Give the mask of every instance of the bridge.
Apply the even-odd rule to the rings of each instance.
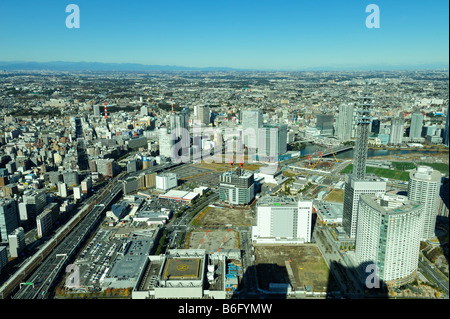
[[[326,152],[322,153],[322,157],[326,157],[332,155],[332,153],[336,154],[349,150],[353,149],[353,146],[342,146],[328,151],[324,151]]]

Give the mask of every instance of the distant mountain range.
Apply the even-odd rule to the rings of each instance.
[[[448,70],[449,66],[448,63],[425,64],[419,65],[400,65],[396,66],[388,65],[345,66],[330,66],[289,69],[244,69],[225,67],[190,67],[170,65],[149,65],[134,63],[112,63],[90,62],[67,62],[63,61],[45,62],[35,62],[13,61],[4,62],[0,61],[0,70],[13,71],[29,71],[33,70],[64,71],[155,71],[368,71],[411,70],[420,70],[443,69]]]
[[[90,62],[66,62],[62,61],[48,62],[24,62],[20,61],[4,62],[0,61],[0,70],[5,70],[9,71],[18,70],[38,70],[61,71],[182,71],[189,70],[210,71],[222,70],[226,71],[237,70],[232,68],[222,67],[204,67],[204,68],[167,65],[147,65],[135,63],[112,63]]]

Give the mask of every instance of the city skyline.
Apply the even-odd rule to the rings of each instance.
[[[448,68],[448,2],[440,1],[424,4],[418,1],[398,1],[394,3],[382,0],[375,3],[379,8],[380,28],[368,28],[365,23],[370,13],[365,10],[370,3],[351,1],[345,5],[331,1],[309,2],[282,1],[275,4],[268,1],[224,2],[209,2],[201,1],[161,3],[128,1],[128,3],[79,0],[75,3],[80,9],[80,28],[68,29],[65,23],[70,13],[64,12],[67,5],[50,1],[0,4],[0,28],[8,31],[1,34],[0,39],[5,49],[0,52],[0,61],[48,62],[57,61],[99,63],[132,63],[146,65],[175,66],[190,68],[222,68],[264,70],[322,70]]]

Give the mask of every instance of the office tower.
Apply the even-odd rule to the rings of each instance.
[[[252,240],[258,243],[301,243],[310,242],[311,236],[312,201],[300,201],[293,197],[263,196],[257,202],[256,225],[252,227]]]
[[[207,106],[198,106],[197,111],[197,118],[202,124],[209,125],[210,121],[210,108]]]
[[[242,205],[246,205],[252,202],[254,198],[254,174],[248,171],[246,171],[238,167],[236,170],[224,172],[220,177],[219,192],[219,199],[230,204]]]
[[[80,170],[87,170],[89,167],[89,161],[88,156],[86,152],[86,144],[84,138],[79,138],[78,137],[76,146],[77,162],[78,166]]]
[[[46,192],[45,189],[37,189],[39,190],[34,190],[26,191],[23,196],[23,202],[27,205],[31,205],[30,210],[27,209],[28,213],[28,219],[34,220],[35,217],[42,212],[44,208],[47,204],[46,196]]]
[[[149,107],[147,105],[143,105],[142,107],[141,105],[140,112],[140,116],[143,117],[148,116],[149,114]]]
[[[355,250],[355,256],[361,267],[361,271],[365,272],[367,265],[376,265],[380,281],[389,286],[400,286],[413,281],[418,265],[423,208],[421,204],[410,200],[405,196],[384,194],[379,196],[368,194],[362,194],[359,206],[358,229]]]
[[[353,121],[353,116],[354,110],[353,105],[345,104],[344,103],[339,106],[339,112],[337,120],[336,130],[337,136],[340,142],[350,141],[352,137]]]
[[[333,132],[334,128],[334,115],[318,114],[316,116],[316,127],[320,132],[321,135],[327,136],[331,136],[335,133]]]
[[[418,168],[410,172],[408,187],[408,198],[424,205],[424,214],[421,240],[426,240],[434,237],[434,233],[439,202],[439,196],[441,180],[441,176],[440,172],[427,166],[419,166]]]
[[[423,114],[420,112],[416,112],[412,114],[411,118],[411,122],[409,136],[412,140],[421,138],[422,131],[424,118]]]
[[[399,145],[402,144],[404,131],[404,119],[400,117],[392,118],[391,125],[389,144],[395,145]]]
[[[68,196],[67,184],[63,182],[59,182],[61,183],[58,183],[58,193],[60,197],[65,198]]]
[[[168,158],[173,158],[174,154],[173,155],[175,141],[173,140],[171,135],[167,128],[160,128],[159,131],[159,154],[160,156],[164,156]]]
[[[11,234],[8,235],[8,239],[11,257],[18,257],[25,247],[25,233],[23,228],[21,227],[16,228]]]
[[[104,176],[109,177],[114,177],[115,167],[115,163],[114,159],[98,159],[97,161],[96,159],[97,169],[98,173]]]
[[[242,126],[244,139],[244,143],[247,147],[255,149],[258,147],[259,135],[259,128],[263,128],[263,114],[262,110],[242,110],[241,113]]]
[[[373,117],[372,122],[371,132],[375,134],[379,134],[380,132],[380,125],[381,123],[379,119],[375,118],[374,119]]]
[[[75,138],[82,138],[83,136],[83,131],[81,119],[80,117],[72,117],[71,120],[73,126],[75,130]]]
[[[101,116],[100,105],[93,105],[93,110],[94,116],[99,117],[97,116]]]
[[[364,96],[361,100],[359,107],[356,112],[357,112],[356,122],[357,128],[357,137],[355,146],[354,151],[353,176],[358,180],[363,180],[365,176],[367,155],[368,143],[369,132],[370,118],[370,107],[372,106],[370,97]]]
[[[172,113],[169,118],[170,130],[171,134],[175,134],[174,144],[178,144],[180,149],[184,150],[189,148],[190,146],[189,120],[190,113],[189,109],[185,108],[179,113]]]
[[[15,199],[10,199],[2,198],[0,201],[0,239],[3,243],[8,241],[8,235],[12,232],[19,227],[19,215],[17,203]]]
[[[358,211],[360,198],[361,194],[370,194],[374,195],[379,194],[384,194],[386,191],[386,182],[375,178],[369,178],[367,177],[363,180],[356,179],[353,175],[347,175],[345,182],[344,200],[343,207],[343,220],[342,224],[345,231],[350,238],[356,238],[357,230]]]
[[[285,154],[287,151],[287,124],[266,124],[268,125],[263,125],[263,127],[259,129],[258,153],[259,159],[273,162],[274,161],[278,161],[281,155]]]

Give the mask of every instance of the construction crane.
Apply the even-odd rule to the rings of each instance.
[[[314,169],[318,163],[319,162],[321,161],[322,157],[323,154],[329,150],[332,154],[334,158],[337,163],[339,162],[331,148],[331,145],[325,149],[324,152],[319,152],[319,157],[318,162],[317,160],[313,166],[312,167],[311,161],[312,157],[317,151],[317,150],[311,155],[312,156],[308,155],[309,165],[310,168],[311,166],[311,169]]]

